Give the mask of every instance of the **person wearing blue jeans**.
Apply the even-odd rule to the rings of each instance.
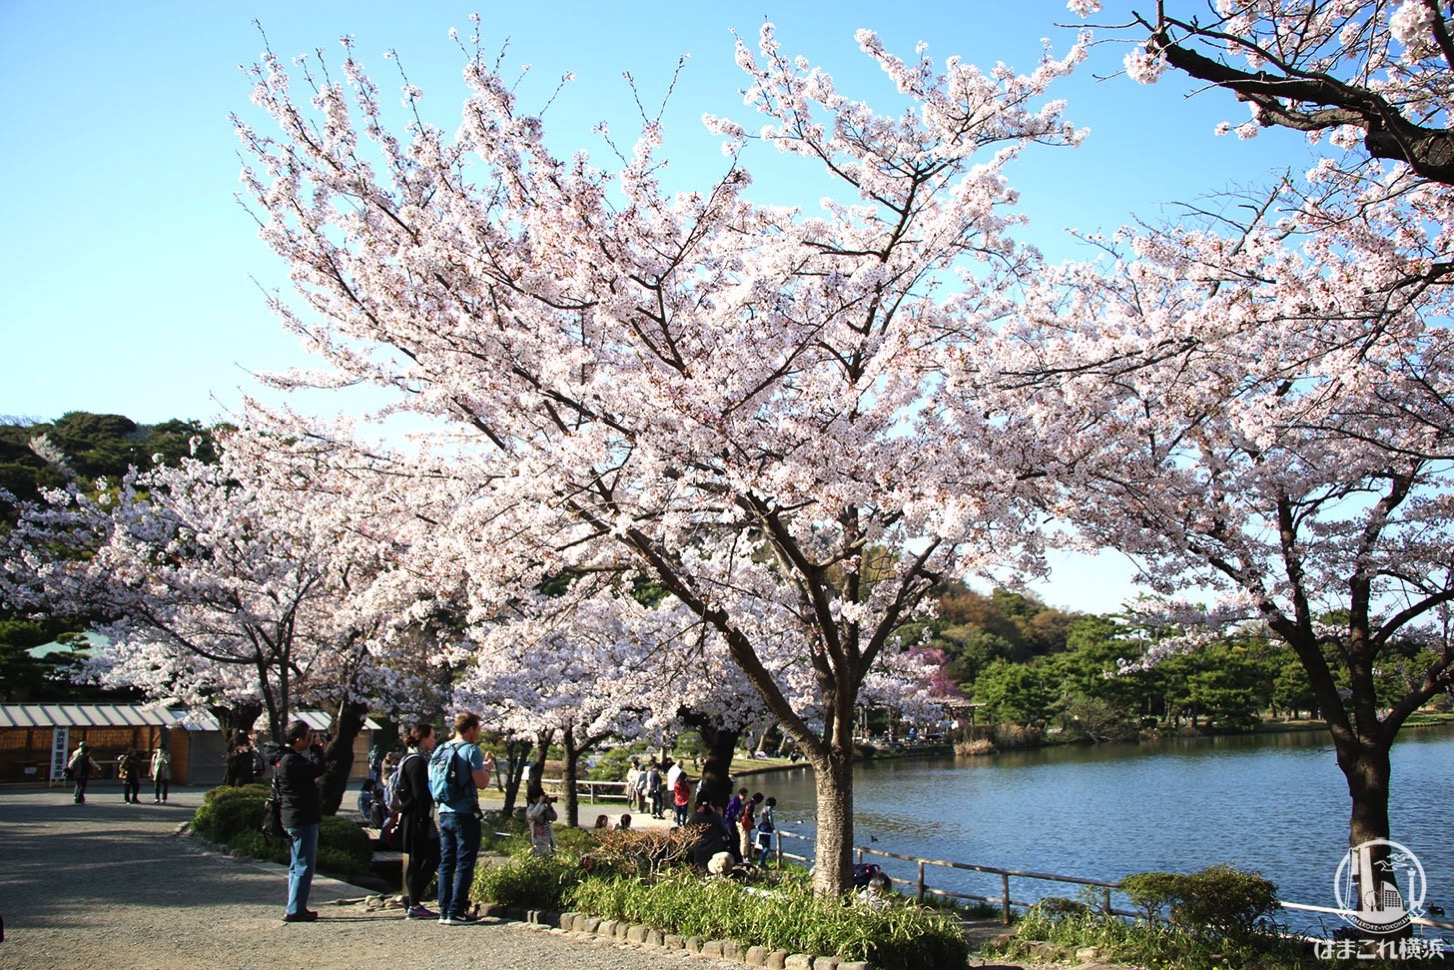
[[[315,734],[304,720],[289,722],[285,732],[285,747],[275,765],[281,799],[281,820],[291,844],[287,902],[283,918],[284,922],[312,922],[318,918],[318,912],[306,908],[316,866],[319,828],[322,815],[321,795],[317,781],[325,772],[324,752]]]
[[[316,870],[319,824],[285,827],[291,846],[287,905],[284,917],[285,921],[312,921],[306,918],[297,918],[297,914],[311,913],[316,920],[316,912],[306,909],[313,876]],[[295,918],[290,920],[288,914],[293,914]]]
[[[466,710],[455,717],[455,736],[447,743],[436,746],[430,758],[429,774],[432,788],[436,777],[447,776],[451,761],[455,762],[456,787],[446,792],[435,791],[437,804],[440,835],[440,859],[438,867],[439,923],[447,925],[468,925],[480,922],[479,918],[470,914],[469,890],[472,883],[481,839],[481,828],[478,789],[488,785],[489,773],[477,743],[480,733],[480,717]]]

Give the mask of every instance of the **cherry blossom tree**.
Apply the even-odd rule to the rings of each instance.
[[[1066,266],[1050,278],[1019,324],[1007,328],[998,379],[1006,391],[998,406],[1008,429],[1016,431],[1046,508],[1076,529],[1079,540],[1123,550],[1140,560],[1142,580],[1173,600],[1189,587],[1220,592],[1209,609],[1189,605],[1173,618],[1203,629],[1254,621],[1290,646],[1301,663],[1330,734],[1352,801],[1350,844],[1389,838],[1390,748],[1408,715],[1454,683],[1450,604],[1454,601],[1454,448],[1454,339],[1445,325],[1451,308],[1447,288],[1411,283],[1448,258],[1441,228],[1412,219],[1403,202],[1289,184],[1263,198],[1247,223],[1184,224],[1161,231],[1130,231],[1107,241],[1103,263]],[[1395,667],[1404,672],[1404,689],[1391,701],[1380,701],[1379,677]]]
[[[214,465],[189,459],[144,473],[130,472],[115,492],[103,486],[94,498],[75,490],[51,494],[51,504],[26,508],[16,529],[7,536],[6,574],[17,589],[27,588],[33,604],[64,612],[84,608],[109,620],[97,630],[107,639],[92,663],[99,679],[196,706],[265,710],[275,741],[299,699],[341,704],[337,734],[357,733],[366,707],[400,691],[401,676],[384,665],[396,632],[409,624],[424,594],[392,567],[397,555],[387,538],[353,528],[359,495],[331,488],[314,467],[285,488],[282,480],[299,474],[300,466],[286,462],[286,443],[238,432],[219,437],[221,457]]]
[[[1228,0],[1203,8],[1201,15],[1179,12],[1193,6],[1156,0],[1154,13],[1134,14],[1135,23],[1147,40],[1125,60],[1128,72],[1139,81],[1155,81],[1167,68],[1231,92],[1249,106],[1251,118],[1237,127],[1239,136],[1252,137],[1259,128],[1281,127],[1329,138],[1337,147],[1362,149],[1368,157],[1406,165],[1411,176],[1447,185],[1454,184],[1454,131],[1450,127],[1449,79],[1454,71],[1454,46],[1448,14],[1438,0],[1352,0],[1328,4],[1294,0]],[[1087,16],[1099,10],[1101,3],[1072,0],[1071,7]]]
[[[1001,64],[986,72],[956,59],[900,61],[865,30],[858,43],[886,73],[899,114],[882,114],[840,92],[827,73],[783,54],[769,25],[755,48],[738,44],[748,105],[764,117],[758,129],[710,116],[706,123],[726,140],[722,173],[713,183],[673,194],[664,183],[663,126],[650,117],[615,171],[600,168],[583,152],[559,159],[478,44],[466,49],[468,98],[453,138],[416,115],[402,138],[391,131],[378,91],[346,45],[337,81],[315,60],[304,61],[300,98],[284,65],[269,52],[254,70],[254,100],[278,128],[272,137],[238,118],[238,134],[255,161],[243,177],[257,204],[262,238],[289,266],[303,306],[274,301],[282,320],[333,366],[328,382],[366,381],[399,391],[399,406],[443,420],[456,436],[456,471],[476,483],[480,510],[468,535],[502,601],[563,571],[633,570],[659,584],[721,638],[733,660],[814,767],[818,791],[817,889],[836,894],[851,883],[853,711],[863,680],[940,578],[967,574],[1034,550],[1001,476],[980,461],[984,419],[943,407],[944,375],[982,338],[1035,254],[1014,245],[1008,165],[1028,142],[1073,144],[1081,137],[1041,95],[1083,56],[1081,46],[1020,76]],[[828,191],[816,212],[751,203],[748,151],[757,144],[778,148]],[[763,661],[761,644],[790,642],[823,712],[815,729]]]
[[[1307,175],[1243,206],[1253,217],[1122,236],[1108,270],[1071,269],[1059,304],[1050,296],[1025,334],[1066,381],[1047,398],[1072,407],[1047,442],[1076,429],[1079,438],[1052,459],[1067,477],[1055,503],[1092,535],[1147,557],[1145,572],[1169,593],[1179,581],[1200,581],[1230,591],[1211,619],[1254,618],[1294,649],[1323,711],[1351,797],[1350,845],[1389,837],[1390,747],[1407,716],[1454,681],[1448,605],[1454,594],[1450,507],[1451,392],[1448,282],[1454,238],[1449,94],[1454,58],[1446,12],[1433,0],[1356,0],[1346,3],[1253,0],[1218,4],[1199,19],[1166,2],[1134,21],[1147,40],[1125,60],[1128,75],[1146,84],[1181,74],[1231,92],[1251,107],[1251,120],[1234,128],[1243,139],[1272,126],[1304,131],[1320,156]],[[1378,680],[1403,684],[1392,701],[1380,702]],[[1074,0],[1070,7],[1088,16],[1101,8],[1096,0]]]

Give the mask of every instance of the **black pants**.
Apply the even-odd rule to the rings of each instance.
[[[169,779],[164,777],[155,779],[154,790],[154,798],[164,802],[167,800],[169,791]]]
[[[124,800],[130,802],[134,802],[139,800],[140,778],[133,774],[124,780]]]
[[[74,801],[82,804],[85,800],[86,791],[90,775],[86,774],[76,773],[74,776]]]
[[[427,833],[421,831],[403,845],[404,855],[403,889],[410,905],[422,905],[432,898],[426,891],[438,868],[440,843],[437,838],[429,838]],[[429,823],[424,823],[415,829],[426,829]]]

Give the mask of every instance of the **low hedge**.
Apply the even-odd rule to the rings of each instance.
[[[264,803],[270,790],[268,785],[251,784],[234,788],[221,787],[210,790],[192,817],[192,830],[201,837],[227,846],[240,854],[260,859],[285,863],[291,858],[288,840],[269,840],[260,831]],[[367,833],[354,822],[334,816],[325,816],[319,824],[318,871],[348,878],[372,874],[373,869],[373,845]]]

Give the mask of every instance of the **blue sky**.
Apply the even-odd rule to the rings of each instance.
[[[510,41],[503,64],[533,66],[521,89],[523,105],[541,104],[565,70],[578,76],[545,117],[557,151],[604,148],[589,132],[594,121],[609,118],[629,146],[634,106],[621,72],[630,70],[647,102],[663,96],[680,54],[690,55],[665,117],[676,180],[720,170],[721,155],[696,121],[704,111],[751,121],[741,104],[731,28],[752,40],[764,19],[776,23],[783,50],[820,63],[853,95],[892,105],[892,90],[853,42],[856,28],[874,28],[890,50],[909,60],[922,39],[938,61],[955,54],[986,69],[1000,59],[1022,72],[1033,68],[1045,37],[1060,54],[1073,42],[1072,18],[1059,0],[874,3],[495,3],[458,6],[433,2],[111,2],[0,0],[0,184],[0,247],[0,415],[50,419],[70,410],[123,413],[145,423],[177,417],[214,421],[238,405],[254,373],[306,361],[268,312],[260,288],[284,284],[284,270],[256,239],[251,219],[234,198],[241,164],[228,116],[235,111],[257,120],[240,65],[254,62],[263,44],[251,20],[260,19],[274,51],[285,57],[323,47],[337,62],[337,37],[352,33],[358,55],[387,95],[397,89],[395,69],[382,53],[396,48],[433,121],[452,129],[464,91],[458,76],[463,56],[446,35],[452,25],[467,35],[471,9],[481,14],[487,47]],[[1244,121],[1245,109],[1217,91],[1188,98],[1189,86],[1173,77],[1149,88],[1115,76],[1127,46],[1109,42],[1054,94],[1069,101],[1067,117],[1092,131],[1081,149],[1031,149],[1010,172],[1033,224],[1021,235],[1060,259],[1074,254],[1066,229],[1111,229],[1137,216],[1156,221],[1175,213],[1170,204],[1265,181],[1282,168],[1305,169],[1308,153],[1294,136],[1272,132],[1247,143],[1212,135],[1218,120]],[[1067,563],[1046,598],[1058,605],[1104,610],[1109,589],[1122,587],[1130,569],[1103,556],[1077,567]],[[791,200],[793,187],[770,168],[757,185],[775,201]],[[1131,6],[1109,0],[1102,22],[1123,21]]]

